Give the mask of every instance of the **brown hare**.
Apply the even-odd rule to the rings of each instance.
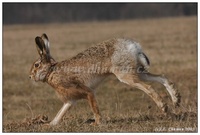
[[[64,104],[53,120],[48,124],[52,125],[56,125],[59,123],[66,112],[77,100],[82,99],[87,99],[93,111],[95,120],[94,125],[99,124],[101,118],[100,114],[95,97],[94,92],[95,87],[106,77],[113,74],[122,82],[139,89],[143,91],[153,99],[157,105],[164,113],[168,112],[167,106],[162,100],[158,93],[149,85],[144,82],[148,81],[157,82],[165,86],[171,97],[172,101],[175,106],[179,106],[180,100],[180,96],[178,92],[174,87],[173,83],[169,81],[166,77],[152,74],[148,72],[148,70],[150,63],[147,57],[143,52],[140,45],[136,42],[129,39],[111,39],[107,41],[100,43],[95,46],[91,47],[84,51],[78,54],[70,59],[59,62],[56,62],[51,55],[49,45],[49,40],[46,34],[43,34],[40,38],[38,35],[35,39],[37,51],[41,57],[34,62],[30,71],[30,78],[36,81],[40,81],[45,82],[52,86]]]

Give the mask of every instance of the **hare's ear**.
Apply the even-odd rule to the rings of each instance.
[[[36,47],[40,56],[42,59],[47,61],[48,63],[50,60],[50,58],[49,47],[45,45],[46,40],[43,40],[42,37],[38,37],[38,35],[35,39],[36,45]]]
[[[45,50],[46,54],[50,57],[50,45],[49,40],[46,34],[44,32],[44,35],[43,33],[41,37],[43,41],[45,46]]]
[[[43,47],[42,42],[43,42],[40,36],[39,38],[38,35],[35,39],[36,45],[37,50],[41,58],[43,54]]]

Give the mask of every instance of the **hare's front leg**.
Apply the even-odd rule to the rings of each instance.
[[[88,87],[82,84],[79,84],[79,93],[81,93],[81,95],[85,95],[83,97],[87,100],[88,100],[90,106],[94,114],[95,122],[93,123],[90,124],[92,125],[98,125],[100,124],[100,120],[101,118],[99,110],[96,99],[95,100],[95,96],[92,90]]]
[[[63,96],[65,100],[71,99],[70,101],[66,101],[66,102],[60,110],[54,119],[50,123],[50,125],[57,125],[60,121],[66,112],[72,106],[74,102],[80,99],[84,99],[88,100],[89,103],[91,108],[92,108],[93,114],[94,112],[95,122],[91,124],[95,124],[94,125],[100,124],[100,116],[99,111],[95,97],[91,89],[86,86],[85,85],[80,83],[76,83],[70,82],[71,86],[70,88],[68,87],[69,88],[58,89],[58,93]]]
[[[87,97],[88,103],[89,101],[90,107],[91,107],[94,114],[95,120],[95,122],[91,124],[94,125],[99,125],[100,123],[100,118],[101,118],[97,104],[95,97],[93,93],[88,93]]]
[[[66,103],[64,103],[64,104],[55,117],[50,123],[50,125],[52,125],[53,126],[58,124],[61,120],[64,115],[65,115],[66,111],[70,109],[70,107],[74,104],[72,103],[74,102],[70,101]]]

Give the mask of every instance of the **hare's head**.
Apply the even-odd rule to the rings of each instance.
[[[52,65],[54,65],[56,63],[54,59],[51,57],[49,47],[49,42],[48,38],[46,34],[44,34],[40,37],[36,36],[38,37],[35,38],[36,46],[38,52],[40,56],[40,58],[36,60],[33,64],[31,68],[29,77],[34,80],[37,81],[45,81],[45,79]]]

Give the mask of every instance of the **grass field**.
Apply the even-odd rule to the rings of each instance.
[[[67,24],[28,25],[9,25],[3,26],[3,132],[197,132],[197,17],[180,17],[178,18],[166,18],[156,19],[98,22]],[[103,118],[103,123],[99,126],[91,126],[85,122],[94,117],[86,100],[79,101],[64,117],[60,125],[53,127],[48,127],[35,123],[29,122],[39,115],[47,115],[49,120],[52,120],[63,104],[57,97],[53,88],[43,83],[36,83],[29,80],[29,70],[34,60],[39,57],[37,53],[34,40],[36,36],[40,35],[45,32],[49,36],[50,40],[52,56],[58,61],[70,58],[78,53],[91,46],[102,41],[115,37],[126,37],[134,39],[142,45],[144,51],[150,59],[151,63],[150,72],[158,74],[164,74],[174,82],[181,93],[182,98],[180,108],[176,109],[172,107],[172,111],[178,114],[176,118],[169,118],[163,115],[152,100],[143,92],[119,82],[114,76],[110,76],[100,85],[96,91],[96,95],[101,114]],[[171,101],[164,87],[159,84],[153,84],[151,85],[164,99],[171,107]]]

